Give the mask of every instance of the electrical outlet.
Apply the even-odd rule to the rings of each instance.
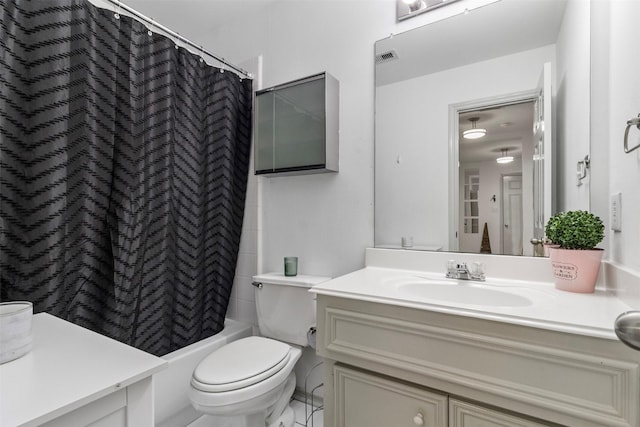
[[[621,231],[621,193],[618,193],[611,195],[611,200],[610,207],[611,211],[610,213],[611,229],[615,231]]]

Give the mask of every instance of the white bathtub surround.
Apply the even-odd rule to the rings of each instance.
[[[168,368],[154,377],[155,427],[167,427],[186,426],[202,416],[193,407],[189,401],[188,394],[192,373],[201,360],[224,345],[242,338],[254,335],[252,325],[226,318],[224,330],[213,336],[168,354],[162,357],[168,363]]]
[[[167,361],[45,313],[38,313],[33,318],[33,350],[24,356],[0,366],[0,426],[37,426],[45,423],[49,427],[60,426],[89,425],[100,419],[101,425],[153,427],[153,404],[152,375],[164,369]]]

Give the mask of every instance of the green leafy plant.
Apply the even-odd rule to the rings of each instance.
[[[547,238],[554,244],[560,245],[561,248],[568,249],[594,249],[597,244],[601,242],[604,237],[604,225],[602,221],[598,216],[586,211],[577,210],[558,213],[550,218],[545,227],[545,233]]]

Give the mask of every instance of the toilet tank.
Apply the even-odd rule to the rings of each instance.
[[[279,273],[268,273],[253,277],[257,315],[260,331],[263,336],[301,346],[307,346],[307,334],[310,328],[316,326],[316,306],[315,295],[309,292],[310,287],[331,279],[328,277],[301,275],[289,277]]]

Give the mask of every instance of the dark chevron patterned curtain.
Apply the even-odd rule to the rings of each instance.
[[[3,0],[1,5],[0,122],[0,299],[33,301],[35,312],[45,311],[160,356],[222,330],[234,275],[242,225],[250,149],[252,92],[251,81],[209,66],[164,36],[149,33],[144,25],[127,17],[115,19],[113,11],[100,9],[83,0]]]

